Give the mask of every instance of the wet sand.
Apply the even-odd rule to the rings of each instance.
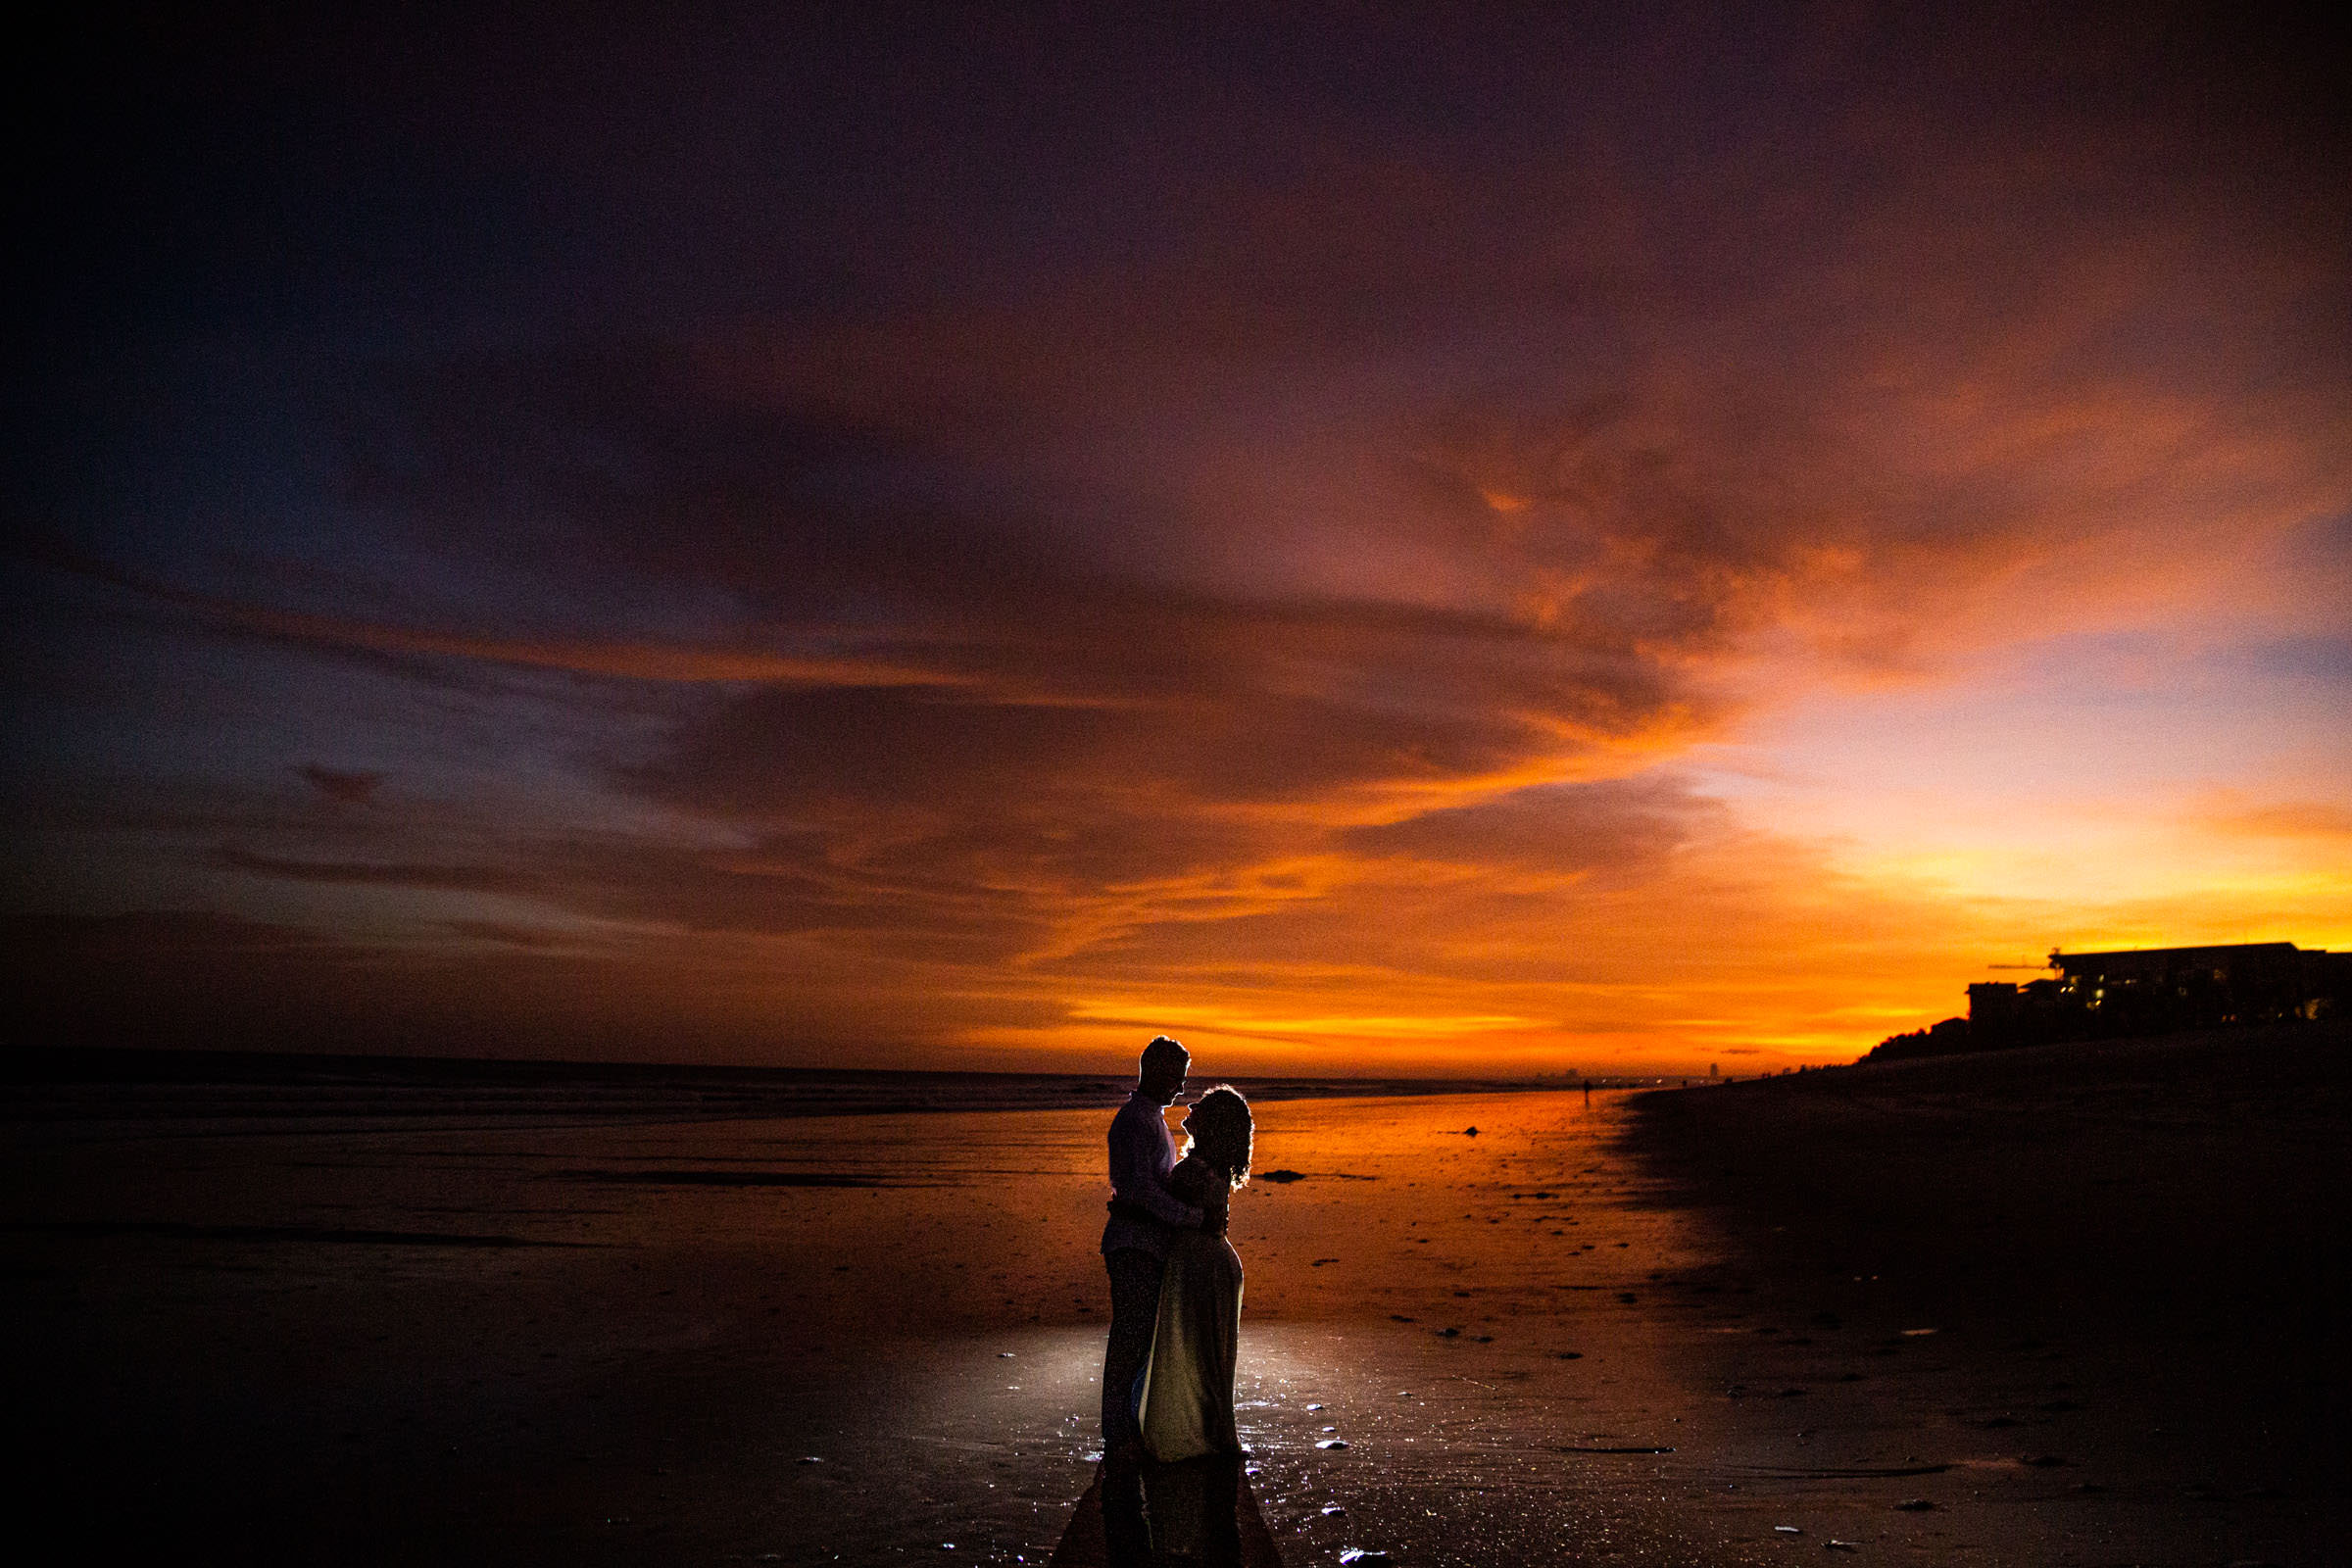
[[[10,1152],[9,1325],[12,1399],[58,1438],[33,1485],[83,1532],[124,1543],[220,1543],[294,1561],[897,1561],[909,1551],[1038,1562],[1051,1552],[1093,1473],[1095,1390],[1107,1294],[1099,1256],[1104,1105],[1076,1110],[590,1127],[257,1131],[125,1124],[21,1129]],[[1261,1468],[1253,1489],[1293,1561],[1362,1543],[1402,1548],[1479,1528],[1497,1562],[1557,1542],[1677,1539],[1648,1490],[1622,1487],[1649,1456],[1555,1454],[1543,1445],[1652,1446],[1668,1421],[1644,1314],[1617,1297],[1682,1257],[1671,1213],[1623,1204],[1625,1177],[1604,1155],[1612,1098],[1563,1095],[1293,1102],[1269,1107],[1259,1141],[1261,1179],[1239,1197],[1234,1234],[1248,1264],[1241,1424]],[[1533,1450],[1514,1432],[1531,1414],[1544,1423]]]
[[[55,1435],[24,1474],[26,1495],[90,1545],[322,1562],[1044,1562],[1090,1483],[1105,1287],[1098,1255],[1106,1103],[1071,1109],[597,1125],[447,1125],[426,1114],[368,1129],[176,1121],[19,1123],[6,1150],[8,1397],[28,1429]],[[1732,1148],[1720,1125],[1632,1117],[1621,1096],[1527,1095],[1279,1102],[1261,1111],[1257,1180],[1237,1200],[1234,1235],[1248,1270],[1239,1398],[1255,1500],[1289,1563],[1332,1562],[1348,1545],[1388,1550],[1398,1563],[1781,1562],[1848,1540],[1881,1561],[2311,1561],[2309,1523],[2342,1517],[2302,1479],[2258,1499],[2234,1456],[2180,1443],[2217,1503],[2115,1480],[2068,1424],[2110,1418],[2058,1384],[2099,1388],[2112,1352],[2092,1322],[2003,1340],[2000,1311],[1919,1313],[1900,1269],[1833,1275],[1809,1231],[1669,1182],[1677,1137]],[[1735,1089],[1674,1097],[1740,1118]]]

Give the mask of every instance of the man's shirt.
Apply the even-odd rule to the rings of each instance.
[[[1155,1218],[1149,1221],[1113,1210],[1106,1223],[1100,1250],[1105,1255],[1122,1249],[1135,1249],[1162,1258],[1167,1254],[1167,1227],[1199,1227],[1201,1211],[1175,1199],[1165,1183],[1176,1162],[1173,1145],[1164,1117],[1164,1109],[1138,1091],[1116,1111],[1108,1133],[1109,1174],[1115,1197],[1149,1211]]]

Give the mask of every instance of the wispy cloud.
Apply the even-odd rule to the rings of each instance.
[[[1058,1061],[1183,1020],[1234,1051],[1388,1064],[1829,1055],[1936,1010],[1979,953],[2170,919],[2203,932],[2292,911],[2310,940],[2338,934],[2345,802],[2324,783],[2341,750],[2308,715],[2346,691],[2352,353],[2342,332],[2344,197],[2312,148],[2341,145],[2293,60],[2190,28],[2079,30],[2037,19],[2033,49],[1994,28],[1674,11],[1495,34],[1365,18],[1357,55],[1233,22],[1250,45],[1146,61],[1073,24],[1066,70],[983,38],[948,59],[918,36],[642,41],[684,80],[758,81],[667,99],[652,77],[556,93],[530,72],[478,103],[465,74],[413,67],[348,112],[331,73],[272,76],[285,117],[324,92],[336,116],[408,104],[397,142],[427,175],[341,159],[345,181],[420,199],[373,211],[435,211],[485,167],[532,170],[556,231],[449,238],[451,315],[416,300],[446,237],[385,217],[414,275],[304,272],[280,244],[287,297],[323,301],[298,354],[283,325],[226,304],[219,328],[171,338],[211,390],[108,414],[129,431],[105,462],[55,442],[54,515],[70,520],[16,554],[41,760],[18,786],[64,907],[204,905],[336,943],[337,963],[406,964],[442,1023],[522,1000],[606,1043],[666,1018],[700,1051]],[[674,168],[575,105],[677,138]],[[305,1005],[328,1006],[328,969],[301,957]]]
[[[365,805],[372,799],[383,778],[381,773],[331,768],[316,763],[304,763],[295,770],[325,798],[346,805]]]
[[[258,854],[230,846],[220,850],[220,863],[226,868],[263,876],[307,882],[362,886],[425,889],[460,892],[529,892],[540,886],[539,880],[526,873],[495,866],[412,864],[365,862],[324,862]]]

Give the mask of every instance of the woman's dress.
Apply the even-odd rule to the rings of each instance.
[[[1152,1351],[1139,1385],[1138,1419],[1145,1447],[1155,1461],[1174,1462],[1211,1453],[1239,1453],[1233,1399],[1243,1274],[1241,1262],[1225,1236],[1231,1194],[1226,1180],[1196,1156],[1187,1156],[1171,1173],[1168,1186],[1183,1200],[1204,1209],[1206,1229],[1180,1233],[1168,1250]]]

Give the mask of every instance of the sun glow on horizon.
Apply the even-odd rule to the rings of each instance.
[[[1141,52],[1103,20],[961,39],[680,27],[664,73],[590,48],[495,85],[437,52],[287,43],[301,71],[168,58],[122,101],[74,108],[38,149],[34,231],[86,239],[34,257],[21,514],[8,558],[11,998],[44,1040],[919,1066],[1117,1063],[1153,1032],[1191,1033],[1257,1071],[1694,1071],[1838,1060],[1961,1009],[1969,979],[2060,947],[2276,940],[2352,948],[2352,290],[2334,100],[2279,99],[2279,69],[2234,77],[2162,29],[1914,28],[1642,9],[1616,28],[1538,17],[1522,39],[1436,14],[1382,22],[1360,56],[1278,12],[1236,12],[1214,56]]]

